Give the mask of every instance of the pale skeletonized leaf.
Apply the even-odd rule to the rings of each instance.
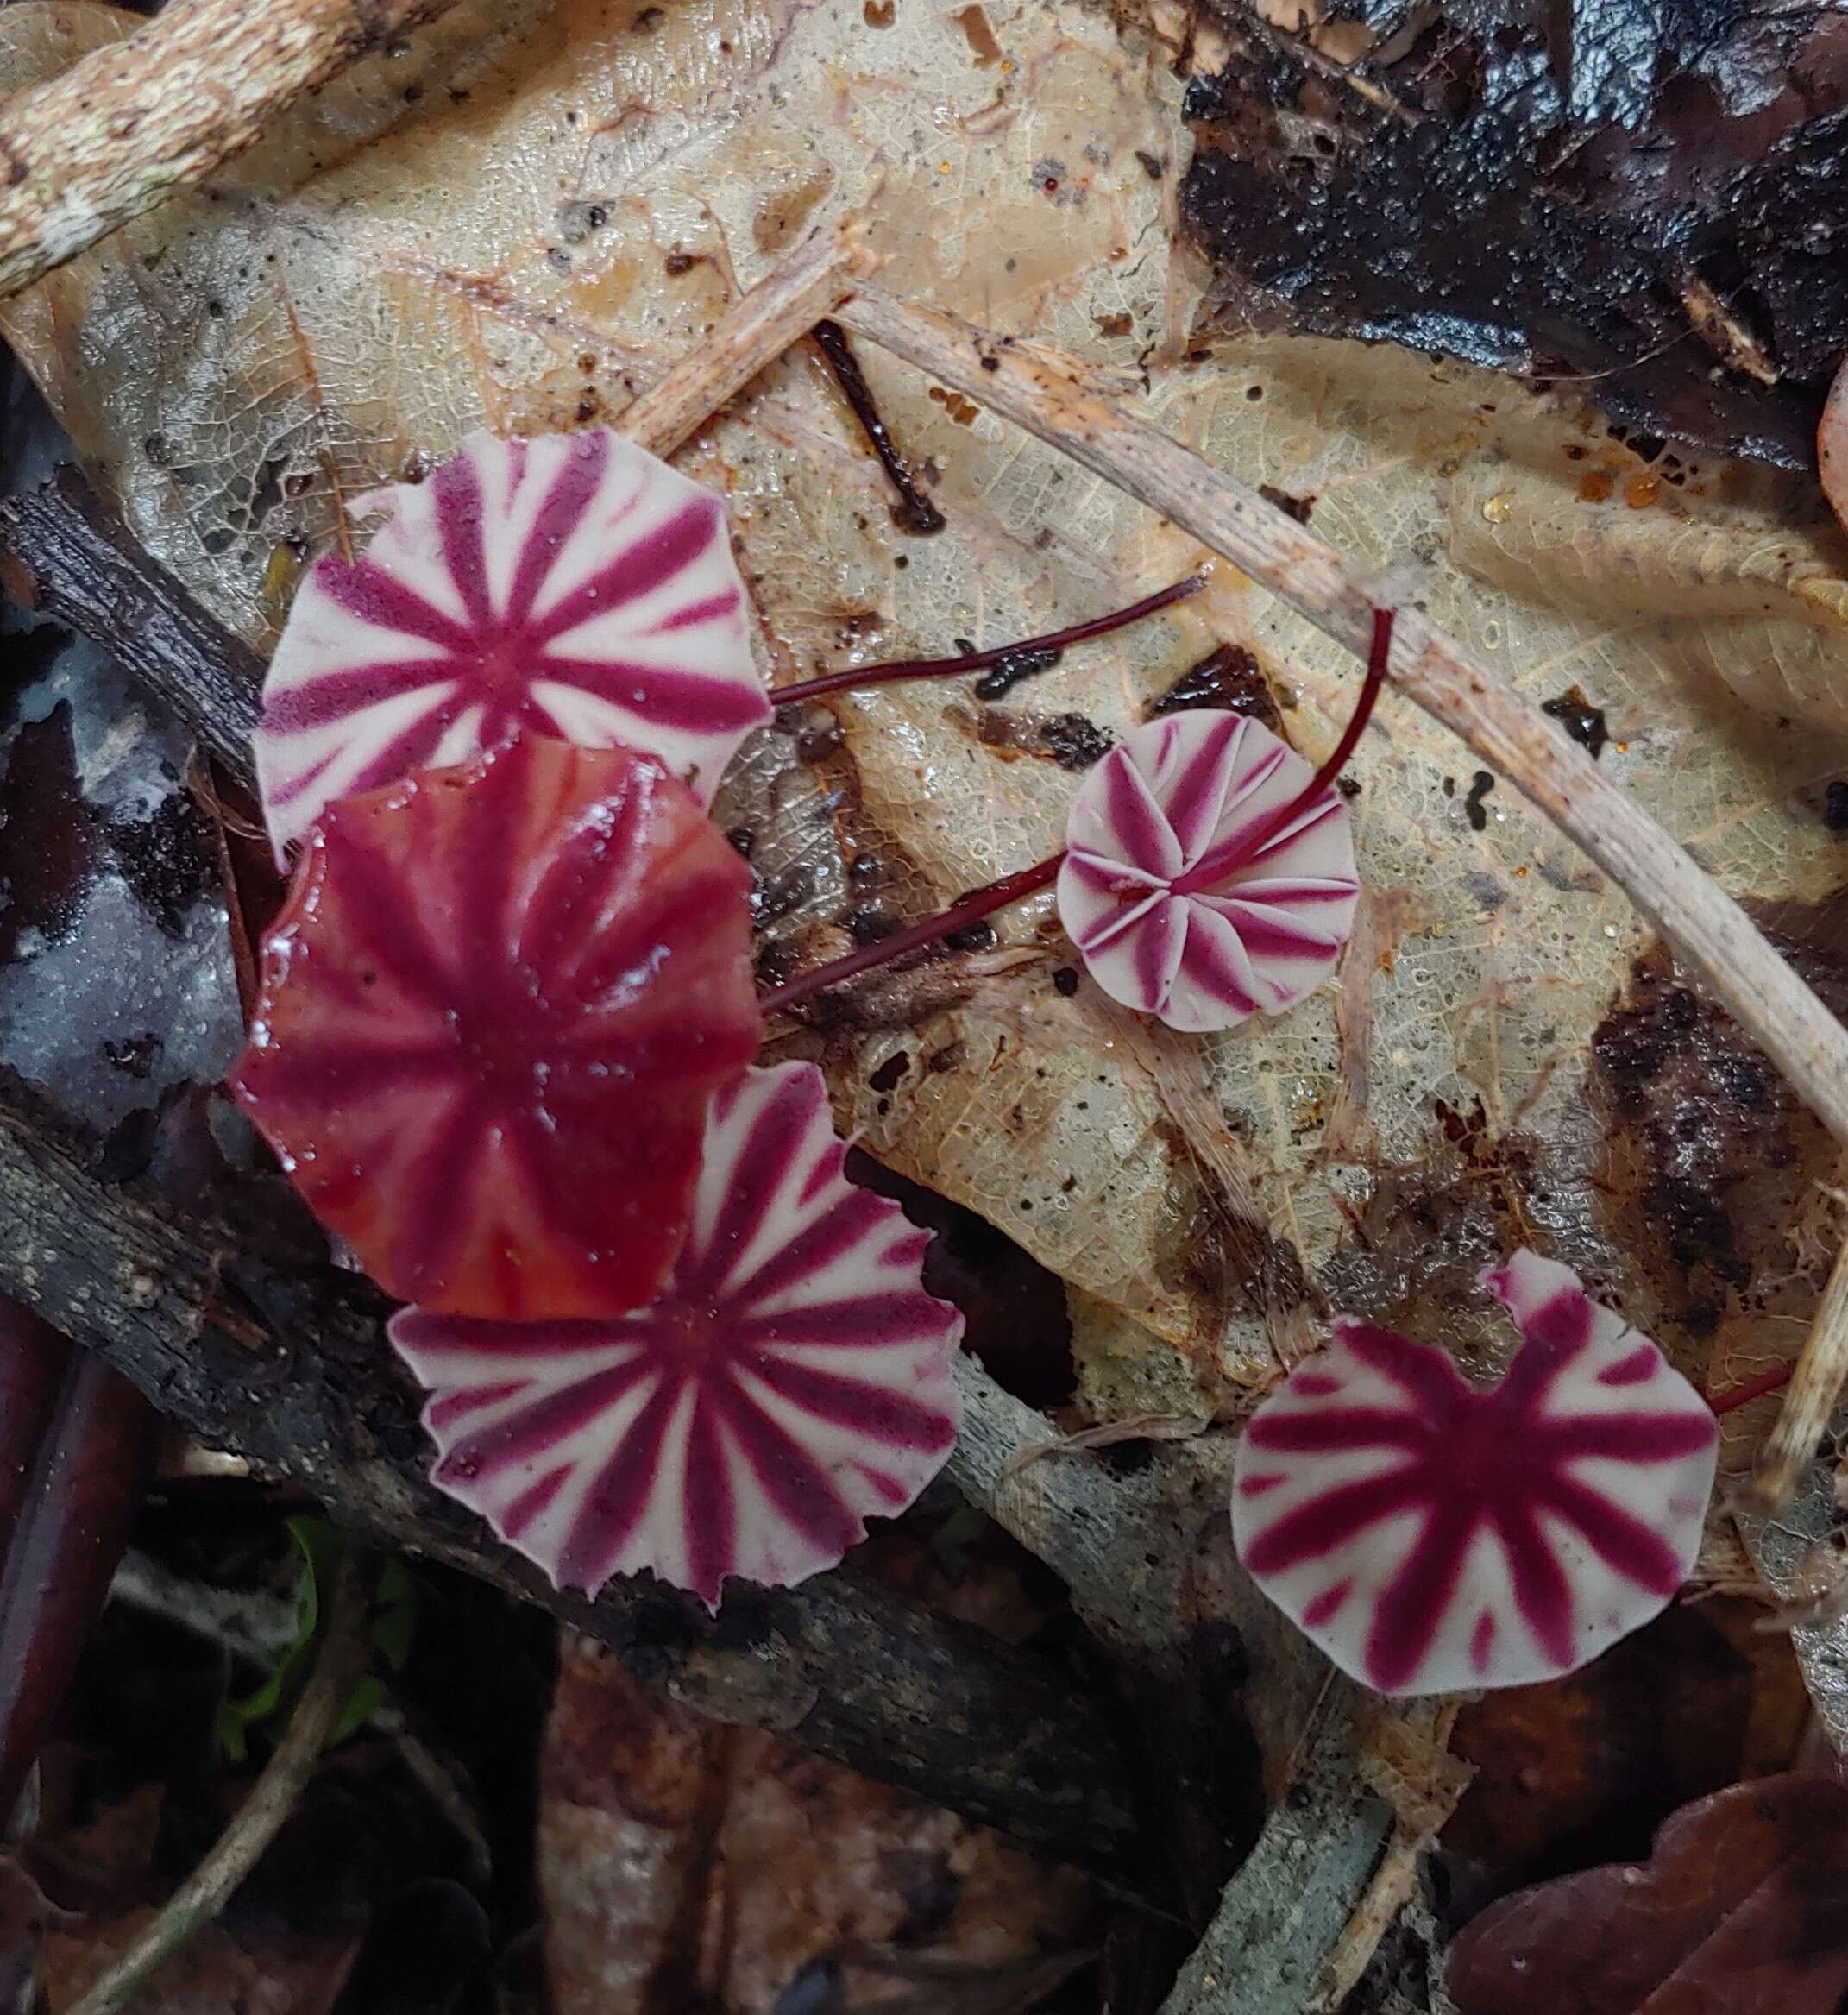
[[[1628,493],[1648,469],[1576,401],[1390,349],[1253,338],[1188,355],[1186,279],[1170,271],[1165,224],[1182,131],[1171,43],[1120,32],[1103,9],[983,0],[998,62],[953,11],[851,0],[696,0],[657,11],[603,0],[475,3],[500,38],[462,55],[441,26],[344,86],[345,129],[326,110],[240,166],[230,199],[176,203],[6,309],[6,326],[143,538],[226,620],[255,639],[273,633],[299,560],[336,536],[339,498],[441,457],[474,425],[544,430],[611,412],[807,225],[868,204],[906,292],[1083,352],[1147,394],[1156,419],[1245,479],[1312,502],[1313,525],[1362,564],[1411,562],[1430,612],[1538,701],[1578,689],[1608,720],[1604,764],[1737,892],[1765,899],[1820,897],[1838,878],[1837,847],[1812,802],[1835,753],[1691,672],[1710,616],[1725,652],[1813,689],[1836,547],[1806,519],[1804,557],[1773,561],[1789,501],[1711,470]],[[1384,919],[1339,982],[1283,1017],[1177,1051],[1152,1044],[1087,985],[1068,998],[1059,941],[968,990],[883,994],[886,1026],[816,1038],[842,1118],[880,1156],[979,1209],[1068,1277],[1241,1382],[1260,1378],[1306,1326],[1334,1259],[1408,1330],[1463,1346],[1487,1333],[1455,1288],[1523,1227],[1470,1219],[1437,1264],[1411,1243],[1453,1236],[1420,1202],[1457,1155],[1437,1105],[1543,1144],[1545,1232],[1628,1303],[1603,1138],[1587,1096],[1588,1043],[1646,934],[1624,899],[1503,785],[1483,791],[1458,746],[1389,696],[1355,765],[1356,854]],[[936,467],[948,529],[928,540],[896,532],[881,479],[812,359],[793,356],[682,461],[729,494],[772,673],[1030,634],[1177,577],[1196,552],[1095,478],[875,354],[867,375],[907,450]],[[1222,566],[1199,600],[1068,660],[992,709],[938,688],[892,689],[839,707],[845,747],[814,755],[792,732],[748,743],[718,809],[751,833],[780,941],[871,904],[917,910],[1053,850],[1064,829],[1072,774],[1017,747],[1013,727],[1069,710],[1112,737],[1218,641],[1256,653],[1304,755],[1323,754],[1352,704],[1358,669],[1305,624]],[[0,85],[60,62],[38,9],[0,13]],[[1526,1207],[1480,1154],[1457,1179],[1490,1219]],[[1581,502],[1586,469],[1610,466],[1619,501]],[[1015,944],[1035,944],[1045,904],[1003,922]],[[1737,598],[1769,569],[1771,610],[1744,614]],[[1323,1145],[1338,1083],[1341,1152]]]

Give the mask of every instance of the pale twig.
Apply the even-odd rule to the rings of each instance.
[[[1802,1471],[1812,1459],[1840,1400],[1845,1377],[1848,1377],[1848,1244],[1845,1244],[1834,1262],[1818,1313],[1791,1376],[1778,1418],[1758,1452],[1751,1479],[1740,1490],[1741,1501],[1753,1511],[1769,1514],[1788,1502],[1795,1494]]]
[[[0,298],[13,294],[182,188],[198,185],[255,141],[270,117],[370,50],[382,47],[444,12],[455,0],[172,0],[157,19],[118,42],[92,51],[61,75],[15,96],[0,109]]]
[[[817,232],[728,309],[703,339],[675,363],[660,382],[641,394],[615,421],[617,430],[662,457],[670,455],[763,370],[805,335],[815,322],[829,316],[878,263],[865,245],[862,223],[855,217]]]
[[[1729,897],[1644,809],[1532,704],[1411,607],[1399,610],[1390,671],[1392,684],[1515,785],[1618,883],[1687,962],[1696,969],[1838,1140],[1848,1144],[1848,1033]],[[845,325],[1057,447],[1238,565],[1331,637],[1364,655],[1373,630],[1373,601],[1336,551],[1276,507],[1135,415],[1089,380],[1082,365],[1040,343],[996,338],[959,320],[868,287],[838,314]],[[1780,1450],[1812,1447],[1848,1376],[1848,1261],[1839,1261],[1773,1439]]]
[[[1148,1413],[1118,1420],[1110,1420],[1028,1445],[1012,1455],[1002,1470],[997,1483],[1005,1483],[1034,1464],[1052,1457],[1099,1449],[1134,1442],[1189,1439],[1203,1433],[1208,1423],[1200,1417]]]
[[[201,1928],[214,1919],[251,1873],[293,1809],[311,1775],[364,1667],[368,1651],[367,1598],[361,1567],[350,1557],[341,1570],[330,1605],[327,1633],[307,1683],[280,1742],[247,1798],[204,1860],[112,1968],[92,1984],[69,2015],[117,2015],[164,1962]]]

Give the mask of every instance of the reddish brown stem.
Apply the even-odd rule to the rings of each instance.
[[[1782,1389],[1791,1381],[1795,1367],[1794,1361],[1758,1377],[1727,1388],[1708,1400],[1710,1409],[1718,1417],[1752,1401]]]
[[[62,1336],[16,1304],[0,1298],[0,1561],[9,1552],[33,1478],[40,1449],[59,1401],[72,1348]]]
[[[56,1389],[33,1451],[24,1452],[9,1433],[9,1464],[25,1454],[17,1474],[8,1474],[15,1517],[0,1582],[0,1816],[11,1812],[66,1691],[91,1627],[101,1607],[151,1474],[157,1442],[157,1416],[137,1390],[91,1352],[80,1351],[10,1303],[0,1304],[0,1347],[11,1360],[37,1359],[38,1369],[9,1371],[8,1386],[43,1392],[55,1367]]]
[[[974,891],[940,912],[760,995],[759,1004],[765,1015],[795,1006],[845,980],[941,940],[1053,881],[1065,857],[1060,853]],[[1210,854],[1172,885],[1177,894],[1185,894],[1223,876],[1255,853],[1317,796],[1342,771],[1369,721],[1385,676],[1394,620],[1392,609],[1375,609],[1366,679],[1354,713],[1336,748],[1301,791],[1239,845],[1235,856],[1222,857]],[[1114,627],[1174,600],[1201,584],[1193,577],[1109,618],[1097,620],[1104,627]],[[978,658],[927,662],[924,671],[973,669]],[[861,681],[866,673],[828,674],[827,690]],[[873,668],[889,677],[918,676],[918,666]],[[1042,638],[990,657],[1011,655],[1049,643]],[[825,682],[811,682],[811,687],[785,689],[779,699],[811,690]]]
[[[760,1007],[766,1015],[798,1005],[822,992],[883,964],[932,944],[1048,885],[1057,874],[1064,858],[1064,852],[975,891],[941,912],[798,977],[760,996]]]
[[[1386,675],[1395,617],[1394,609],[1377,608],[1373,611],[1373,629],[1367,665],[1361,692],[1352,715],[1336,747],[1303,790],[1240,842],[1235,853],[1223,855],[1210,852],[1172,885],[1175,894],[1186,895],[1210,885],[1257,853],[1340,776],[1372,716]]]
[[[830,693],[910,680],[974,673],[1015,661],[1034,659],[1127,627],[1197,593],[1204,583],[1204,576],[1195,574],[1116,612],[1013,644],[946,658],[893,661],[828,673],[773,690],[770,697],[778,704],[820,697]]]

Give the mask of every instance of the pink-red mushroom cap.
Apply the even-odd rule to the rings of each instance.
[[[1469,1385],[1446,1352],[1355,1319],[1338,1319],[1331,1345],[1298,1367],[1252,1418],[1236,1455],[1232,1519],[1239,1555],[1257,1584],[1345,1672],[1383,1694],[1426,1694],[1549,1681],[1579,1666],[1661,1612],[1690,1572],[1697,1553],[1717,1461],[1718,1426],[1708,1407],[1648,1338],[1588,1297],[1571,1269],[1524,1250],[1481,1280],[1513,1317],[1524,1340],[1503,1380],[1490,1388]]]
[[[1257,721],[1226,711],[1199,710],[1149,722],[1134,730],[1087,774],[1073,797],[1056,896],[1062,922],[1091,976],[1113,999],[1189,1033],[1218,1031],[1293,1006],[1332,972],[1351,929],[1359,889],[1348,811],[1332,784],[1279,824],[1276,820],[1314,778],[1310,765]]]
[[[688,1230],[709,1098],[748,1067],[762,1036],[751,955],[747,868],[685,788],[652,760],[624,749],[589,750],[531,735],[454,768],[423,772],[332,806],[311,835],[286,906],[264,940],[259,999],[233,1087],[310,1203],[391,1294],[456,1314],[521,1319],[602,1317],[645,1303],[666,1278]]]
[[[300,586],[265,682],[263,714],[255,740],[260,790],[278,857],[304,837],[331,801],[383,787],[412,771],[462,763],[520,733],[542,733],[588,747],[626,746],[656,758],[707,803],[741,736],[771,714],[752,660],[745,605],[720,498],[607,428],[523,441],[475,432],[424,482],[392,485],[368,501],[377,527],[361,556],[324,555]]]
[[[896,1205],[847,1181],[820,1071],[807,1062],[753,1069],[713,1100],[690,1232],[669,1281],[651,1306],[616,1321],[538,1325],[456,1320],[409,1308],[390,1324],[392,1340],[431,1397],[424,1418],[438,1451],[432,1477],[560,1584],[594,1591],[612,1576],[648,1570],[716,1607],[726,1577],[784,1586],[834,1565],[864,1533],[866,1516],[902,1511],[940,1468],[956,1438],[959,1405],[950,1368],[964,1325],[957,1309],[923,1290],[921,1269],[930,1234],[910,1225]]]

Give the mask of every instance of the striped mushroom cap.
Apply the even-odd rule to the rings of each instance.
[[[649,1570],[716,1607],[726,1577],[785,1585],[834,1565],[863,1534],[865,1516],[902,1511],[940,1469],[955,1439],[959,1408],[950,1367],[964,1325],[955,1308],[923,1291],[920,1271],[929,1234],[909,1225],[896,1205],[846,1181],[820,1071],[807,1062],[751,1071],[714,1099],[690,1232],[668,1286],[650,1307],[613,1321],[522,1325],[453,1319],[411,1308],[393,1319],[392,1340],[431,1396],[424,1418],[438,1452],[433,1478],[561,1584],[594,1591],[610,1575]]]
[[[1226,711],[1197,710],[1133,729],[1085,778],[1073,798],[1057,897],[1063,924],[1094,979],[1115,999],[1185,1032],[1217,1031],[1292,1006],[1332,971],[1351,928],[1359,889],[1348,811],[1332,784],[1277,827],[1277,816],[1313,778],[1309,765],[1259,722]]]
[[[323,556],[299,589],[265,683],[263,714],[255,739],[261,795],[279,857],[305,835],[330,801],[382,787],[414,770],[462,763],[525,729],[594,748],[621,745],[657,758],[707,803],[742,735],[771,714],[751,658],[745,601],[719,498],[607,429],[520,441],[476,432],[424,483],[392,485],[371,501],[380,522],[361,557]]]
[[[1548,1681],[1575,1668],[1657,1615],[1688,1577],[1697,1553],[1717,1459],[1717,1424],[1705,1402],[1645,1337],[1590,1300],[1570,1269],[1524,1250],[1482,1280],[1515,1319],[1524,1341],[1502,1382],[1486,1390],[1468,1384],[1446,1353],[1358,1320],[1337,1320],[1333,1344],[1299,1367],[1250,1420],[1237,1455],[1232,1521],[1240,1557],[1260,1586],[1344,1672],[1384,1694],[1423,1694]]]
[[[455,768],[425,772],[332,806],[311,838],[287,904],[264,941],[261,992],[234,1088],[321,1219],[349,1240],[370,1273],[393,1294],[456,1314],[522,1319],[607,1316],[646,1302],[668,1275],[689,1222],[708,1099],[747,1067],[761,1039],[750,948],[749,871],[688,792],[655,762],[627,750],[583,750],[535,735]]]

